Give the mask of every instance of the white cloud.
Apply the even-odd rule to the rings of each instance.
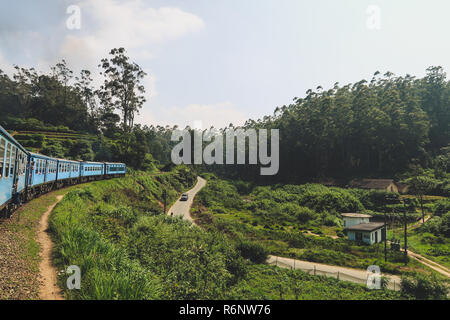
[[[85,0],[79,4],[81,11],[81,30],[69,31],[63,41],[59,54],[69,60],[74,60],[76,64],[86,65],[86,62],[98,63],[100,58],[105,56],[113,47],[125,47],[135,60],[152,58],[160,45],[168,41],[176,39],[190,33],[198,31],[204,27],[204,21],[195,15],[173,7],[163,7],[158,9],[147,7],[143,1],[139,0],[120,2],[113,0]]]
[[[69,30],[66,26],[66,21],[72,15],[64,13],[60,18],[60,22],[51,29],[37,29],[30,26],[27,30],[20,26],[15,29],[0,30],[0,39],[3,43],[8,44],[8,52],[4,51],[3,64],[24,64],[31,65],[42,71],[46,71],[58,61],[65,59],[71,68],[77,73],[83,69],[90,69],[95,75],[101,58],[106,57],[112,48],[125,47],[130,57],[140,65],[158,54],[163,44],[200,30],[204,27],[204,22],[200,17],[175,7],[151,8],[147,1],[137,0],[126,1],[108,0],[84,0],[77,3],[81,10],[81,30]],[[145,70],[149,75],[151,70]]]
[[[177,125],[182,128],[186,127],[188,125],[192,127],[196,126],[201,122],[203,130],[212,126],[216,128],[221,128],[226,127],[231,123],[236,126],[243,125],[248,118],[249,117],[230,102],[223,102],[225,103],[209,104],[192,104],[182,107],[157,108],[153,110],[150,108],[144,109],[139,117],[140,122],[144,124]]]

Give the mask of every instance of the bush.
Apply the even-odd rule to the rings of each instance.
[[[401,291],[402,295],[422,300],[435,299],[447,299],[448,289],[446,285],[438,280],[435,276],[429,277],[424,275],[418,274],[413,276],[406,276],[402,277],[401,284]]]
[[[437,216],[441,216],[445,214],[446,213],[450,212],[450,199],[445,199],[436,202],[433,209],[433,215]]]
[[[268,255],[267,251],[264,246],[258,243],[244,240],[238,243],[237,248],[240,252],[243,258],[248,259],[254,263],[260,264],[261,263],[265,263],[268,257]]]

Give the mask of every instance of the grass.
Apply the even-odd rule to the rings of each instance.
[[[408,245],[411,250],[450,269],[450,242],[443,242],[438,240],[433,240],[437,237],[432,237],[432,235],[426,233],[422,234],[417,232],[411,232],[408,237]],[[433,239],[431,241],[428,239]]]
[[[232,290],[231,298],[242,299],[253,299],[264,300],[268,299],[303,300],[378,300],[382,299],[389,300],[395,300],[402,299],[401,295],[397,292],[385,290],[369,290],[364,286],[321,276],[316,276],[310,275],[298,270],[293,271],[272,266],[260,265],[252,265],[249,269],[248,276],[240,285]]]

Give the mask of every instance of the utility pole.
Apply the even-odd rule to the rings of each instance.
[[[384,212],[384,250],[385,264],[387,261],[387,225],[386,216],[386,212]]]
[[[386,212],[384,212],[384,252],[385,262],[387,262],[387,223]],[[387,195],[386,198],[387,203],[391,204],[398,203],[398,198],[392,194],[393,195]],[[394,207],[392,210],[393,210],[394,213]]]
[[[407,215],[406,199],[403,199],[404,211],[404,251],[405,260],[404,262],[406,267],[407,265],[408,260],[407,251],[407,220],[406,213]]]
[[[166,189],[163,190],[164,204],[164,214],[166,214],[167,200],[167,193]]]

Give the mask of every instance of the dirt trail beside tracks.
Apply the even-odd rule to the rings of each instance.
[[[40,273],[41,281],[39,297],[43,300],[63,300],[63,297],[57,283],[57,270],[52,263],[52,254],[53,244],[49,234],[48,233],[49,219],[50,215],[57,204],[63,199],[64,195],[57,196],[57,201],[48,208],[41,218],[37,239],[41,248],[40,255],[41,259],[40,266]]]

